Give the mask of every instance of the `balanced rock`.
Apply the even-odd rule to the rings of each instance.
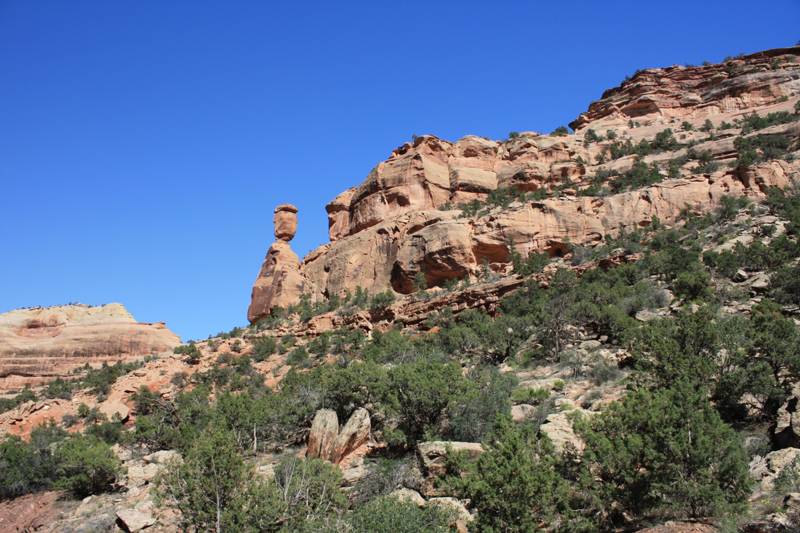
[[[248,310],[248,320],[252,323],[267,317],[274,308],[286,308],[299,302],[302,295],[306,292],[307,282],[300,268],[300,258],[292,251],[289,241],[294,237],[297,226],[297,208],[288,204],[282,204],[275,209],[274,222],[274,232],[277,240],[270,246],[252,290],[250,306]]]
[[[296,234],[297,226],[297,215],[298,209],[294,206],[290,204],[281,204],[275,208],[273,221],[274,225],[274,234],[276,239],[287,241],[291,241]]]

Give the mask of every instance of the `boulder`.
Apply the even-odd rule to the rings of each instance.
[[[344,425],[336,438],[331,457],[331,461],[335,463],[339,463],[356,450],[366,444],[370,438],[371,425],[369,412],[363,408],[357,408],[351,415],[345,425]]]
[[[129,489],[143,486],[149,484],[159,473],[162,467],[161,465],[150,463],[152,464],[132,464],[127,467],[127,480],[125,484]]]
[[[437,476],[442,475],[445,471],[445,465],[448,452],[465,453],[471,458],[475,458],[484,452],[483,446],[479,443],[451,441],[430,441],[417,443],[417,453],[424,473],[428,476]]]
[[[110,420],[119,420],[120,422],[124,422],[128,420],[130,411],[128,407],[123,403],[119,401],[108,400],[100,404],[99,408],[99,412],[104,415]]]
[[[181,455],[178,451],[172,450],[161,450],[147,455],[143,457],[144,462],[150,464],[155,464],[164,465],[174,460],[181,460]]]
[[[335,411],[328,409],[322,409],[316,412],[308,437],[307,456],[310,457],[331,460],[335,449],[339,428],[337,415]]]
[[[150,512],[134,509],[121,509],[116,512],[117,520],[118,524],[123,528],[123,530],[131,533],[140,531],[155,524],[156,520]]]
[[[449,512],[452,516],[451,527],[455,527],[459,533],[468,531],[468,524],[472,522],[473,518],[463,503],[457,499],[452,497],[435,497],[428,500],[427,505],[432,506],[438,506]]]
[[[519,404],[511,407],[511,417],[514,422],[522,422],[526,420],[536,412],[536,407],[528,404]]]
[[[786,468],[800,460],[800,449],[796,448],[786,448],[768,453],[765,457],[756,456],[750,463],[749,468],[751,477],[759,483],[759,487],[762,492],[768,492],[773,489],[775,481]]]
[[[397,499],[403,502],[409,502],[414,504],[420,507],[424,507],[426,503],[425,499],[417,491],[403,487],[404,488],[397,489],[391,492],[389,496]]]
[[[562,453],[568,448],[573,448],[579,452],[584,449],[585,443],[577,435],[574,431],[568,412],[559,412],[548,415],[545,421],[540,427],[540,431],[549,437],[557,452]]]
[[[290,204],[282,204],[275,207],[273,220],[274,226],[274,234],[276,239],[286,241],[291,241],[295,235],[297,228],[297,215],[298,209],[294,206]]]

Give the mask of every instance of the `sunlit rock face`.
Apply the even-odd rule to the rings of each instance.
[[[120,304],[109,304],[95,307],[77,304],[43,308],[22,309],[0,314],[0,391],[16,390],[28,385],[38,385],[60,377],[68,377],[74,370],[87,364],[97,366],[105,362],[110,363],[140,358],[144,356],[170,351],[180,343],[180,339],[162,323],[140,323]]]

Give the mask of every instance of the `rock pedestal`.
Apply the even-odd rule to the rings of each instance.
[[[306,287],[306,281],[300,269],[301,262],[297,255],[292,251],[289,241],[294,237],[297,227],[297,208],[289,204],[283,204],[275,207],[274,218],[274,233],[276,240],[270,247],[268,251],[252,290],[251,301],[248,311],[248,319],[252,324],[270,315],[271,310],[278,307],[285,308],[298,303]]]

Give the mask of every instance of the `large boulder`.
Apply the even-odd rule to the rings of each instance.
[[[316,414],[313,420],[310,432],[308,437],[307,456],[310,457],[330,460],[333,455],[336,445],[339,429],[338,418],[336,412],[329,409],[320,409]]]
[[[127,508],[125,509],[121,509],[116,512],[117,520],[118,524],[122,527],[124,531],[131,533],[137,532],[149,527],[156,523],[155,517],[148,511],[144,510],[132,509]]]
[[[427,505],[430,506],[439,507],[447,512],[452,516],[450,526],[455,528],[460,533],[467,533],[468,529],[468,524],[472,522],[473,518],[463,503],[457,499],[452,497],[435,497],[428,500]]]
[[[363,408],[359,408],[354,411],[340,431],[336,412],[329,409],[322,409],[316,412],[309,435],[306,456],[320,458],[342,466],[354,471],[352,475],[358,475],[360,465],[353,462],[356,457],[361,457],[364,453],[359,453],[369,441],[371,428],[370,416],[368,411]]]
[[[800,466],[800,449],[796,448],[784,448],[784,449],[773,451],[767,454],[763,457],[759,456],[754,457],[750,463],[749,467],[750,475],[759,485],[759,490],[763,492],[769,492],[773,489],[776,480],[786,468],[790,467],[795,468]]]
[[[559,412],[548,415],[545,421],[540,427],[540,431],[549,437],[557,452],[562,453],[567,449],[571,448],[579,452],[585,448],[585,443],[575,433],[569,412]]]
[[[357,408],[351,415],[345,425],[344,425],[336,438],[331,457],[331,462],[338,463],[366,444],[369,440],[371,428],[371,424],[369,412],[363,408]]]
[[[275,207],[273,220],[274,226],[274,235],[277,240],[291,241],[295,235],[297,228],[297,215],[298,209],[294,206],[290,204],[282,204]]]

